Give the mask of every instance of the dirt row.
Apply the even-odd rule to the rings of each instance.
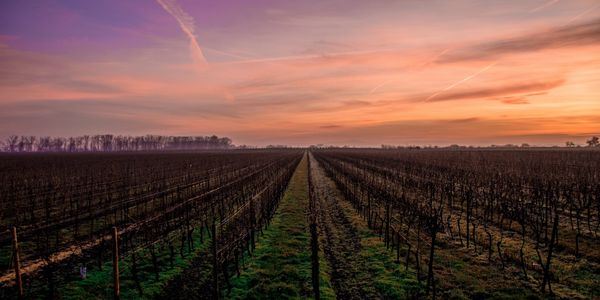
[[[360,236],[339,203],[341,200],[335,184],[326,176],[316,160],[310,154],[311,164],[311,169],[315,191],[317,196],[318,222],[321,243],[323,246],[325,255],[331,269],[331,282],[337,297],[341,299],[375,299],[380,297],[375,287],[374,281],[367,267],[367,263],[360,254],[361,246]]]

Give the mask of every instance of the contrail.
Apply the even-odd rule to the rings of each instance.
[[[437,59],[438,58],[442,56],[450,50],[450,48],[446,48],[448,49],[445,49],[438,54],[431,58],[426,60],[423,64],[419,65],[419,69],[424,67],[426,66]],[[393,79],[389,79],[378,85],[372,89],[369,93],[370,94],[372,94],[382,87],[394,81]]]
[[[393,81],[393,80],[389,79],[391,80],[387,80],[382,83],[378,85],[374,88],[371,90],[369,94],[373,94],[375,92],[380,88],[389,83]]]
[[[418,67],[422,68],[428,65],[433,62],[439,58],[444,55],[451,50],[451,48],[447,48],[445,49],[430,59],[426,61],[421,65]]]
[[[558,0],[552,0],[550,1],[545,3],[529,11],[529,13],[533,13],[538,11],[555,4],[560,1]]]
[[[599,7],[600,7],[600,3],[595,5],[583,12],[574,17],[566,23],[563,25],[567,25],[573,22],[591,12]]]
[[[199,66],[203,66],[207,64],[207,61],[200,46],[194,33],[194,22],[193,18],[189,15],[173,0],[156,0],[163,8],[167,12],[176,19],[182,31],[186,34],[190,41],[190,49],[192,57],[195,63]]]
[[[234,53],[227,52],[220,50],[212,48],[206,47],[204,47],[205,50],[227,56],[239,59],[243,59],[244,60],[251,59],[246,56],[239,55]]]
[[[482,69],[475,73],[466,77],[459,81],[458,81],[451,85],[433,94],[424,100],[424,102],[427,102],[440,94],[453,88],[465,82],[466,82],[479,75],[486,71],[499,62],[497,61],[488,65]]]

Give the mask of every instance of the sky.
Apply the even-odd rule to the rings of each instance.
[[[286,144],[300,146],[316,144],[366,146],[391,145],[480,145],[501,144],[562,145],[568,140],[582,145],[591,135],[600,135],[600,0],[539,0],[373,1],[351,0],[286,1],[278,0],[127,0],[82,1],[78,0],[6,0],[0,2],[0,139],[11,134],[64,136],[106,133],[120,134],[209,135],[229,136],[238,145]]]

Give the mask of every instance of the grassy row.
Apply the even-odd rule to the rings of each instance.
[[[339,201],[339,206],[344,212],[355,228],[356,228],[361,240],[361,249],[359,254],[366,263],[373,280],[376,289],[383,299],[414,299],[425,293],[423,285],[418,282],[415,270],[409,267],[407,271],[405,267],[402,263],[396,263],[396,251],[392,251],[386,248],[383,240],[370,229],[368,227],[367,222],[360,217],[349,202],[345,201]]]
[[[307,165],[306,156],[300,163],[292,178],[269,227],[263,233],[252,256],[246,260],[247,264],[244,270],[239,277],[231,278],[232,290],[223,292],[226,298],[237,299],[249,299],[266,298],[275,299],[312,298],[310,237],[307,219],[308,199]],[[329,282],[328,268],[321,254],[320,258],[321,268],[320,291],[323,299],[334,298],[334,293]]]

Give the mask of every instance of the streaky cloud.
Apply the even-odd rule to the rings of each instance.
[[[559,2],[559,0],[551,0],[547,2],[546,2],[543,4],[530,10],[529,13],[533,13],[544,9],[553,5]]]
[[[190,42],[190,49],[192,57],[195,63],[201,66],[206,65],[207,61],[199,44],[195,35],[194,21],[192,17],[185,12],[174,0],[156,0],[162,7],[166,11],[175,18],[184,34],[189,38]]]
[[[483,73],[488,70],[496,64],[498,62],[493,62],[475,73],[468,76],[460,80],[433,94],[427,98],[426,98],[424,102],[427,102],[432,100],[436,97],[442,93],[450,90],[461,84],[470,80]]]
[[[594,5],[581,13],[577,15],[568,21],[565,25],[572,23],[588,14],[593,11],[599,7],[600,7],[600,3],[598,3]]]
[[[429,101],[434,102],[456,100],[461,100],[483,98],[497,97],[502,96],[515,94],[540,92],[547,91],[565,84],[566,80],[562,79],[553,79],[553,80],[505,85],[499,87],[474,89],[462,92],[456,92],[438,96],[438,97]]]
[[[529,34],[512,38],[504,39],[478,44],[448,53],[438,58],[436,62],[441,63],[451,63],[472,60],[483,60],[492,58],[496,58],[507,55],[555,48],[568,47],[576,47],[594,45],[600,44],[600,17],[591,21],[577,24],[570,24],[544,31]]]

